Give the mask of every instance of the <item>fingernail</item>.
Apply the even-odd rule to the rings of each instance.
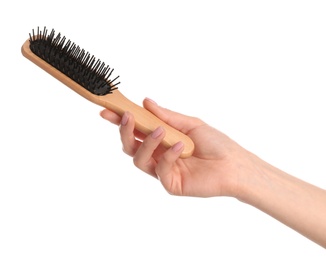
[[[157,138],[162,134],[164,130],[163,131],[163,127],[159,126],[161,127],[157,127],[159,128],[155,129],[154,133],[153,131],[151,135],[152,137],[152,138],[156,139]]]
[[[150,102],[156,105],[158,104],[153,100],[147,97],[145,99]]]
[[[121,125],[124,125],[124,127],[127,123],[129,119],[129,117],[128,112],[125,112],[122,117],[121,121]]]
[[[179,152],[182,148],[183,150],[184,145],[181,141],[179,142],[177,142],[177,143],[173,145],[172,150],[175,152]]]

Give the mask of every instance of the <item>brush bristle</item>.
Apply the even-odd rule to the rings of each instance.
[[[114,70],[104,63],[74,43],[73,43],[64,36],[62,37],[60,33],[55,36],[55,32],[53,28],[48,36],[48,31],[45,26],[42,32],[38,27],[35,34],[34,29],[30,35],[30,48],[33,53],[54,67],[86,89],[92,93],[98,95],[105,95],[110,93],[117,88],[117,86],[120,82],[115,81],[120,77],[118,76],[111,80],[110,78]]]

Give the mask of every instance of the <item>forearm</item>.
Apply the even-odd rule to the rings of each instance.
[[[313,241],[326,248],[326,191],[294,177],[256,158],[256,166],[252,173],[241,181],[243,184],[240,200],[251,205],[273,217]]]

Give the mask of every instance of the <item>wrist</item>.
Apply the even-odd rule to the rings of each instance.
[[[275,171],[274,167],[261,159],[255,155],[249,152],[248,153],[243,167],[242,167],[238,174],[238,178],[237,191],[235,198],[242,202],[252,205],[257,204],[257,199],[262,192],[266,183],[267,176],[268,172],[272,172]]]

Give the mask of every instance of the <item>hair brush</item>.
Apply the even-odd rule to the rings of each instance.
[[[162,121],[146,109],[134,103],[127,98],[119,91],[117,85],[121,82],[117,82],[118,76],[111,80],[113,69],[74,43],[59,34],[55,35],[54,28],[48,35],[48,31],[45,26],[42,32],[38,27],[36,32],[32,31],[29,35],[29,39],[26,40],[21,49],[22,53],[25,57],[86,99],[96,104],[115,112],[121,116],[123,115],[125,111],[130,111],[134,116],[136,129],[147,135],[154,131],[157,127],[162,126],[165,130],[165,136],[162,144],[168,148],[181,140],[184,145],[184,149],[180,157],[185,158],[191,156],[194,150],[194,142],[186,135]]]

